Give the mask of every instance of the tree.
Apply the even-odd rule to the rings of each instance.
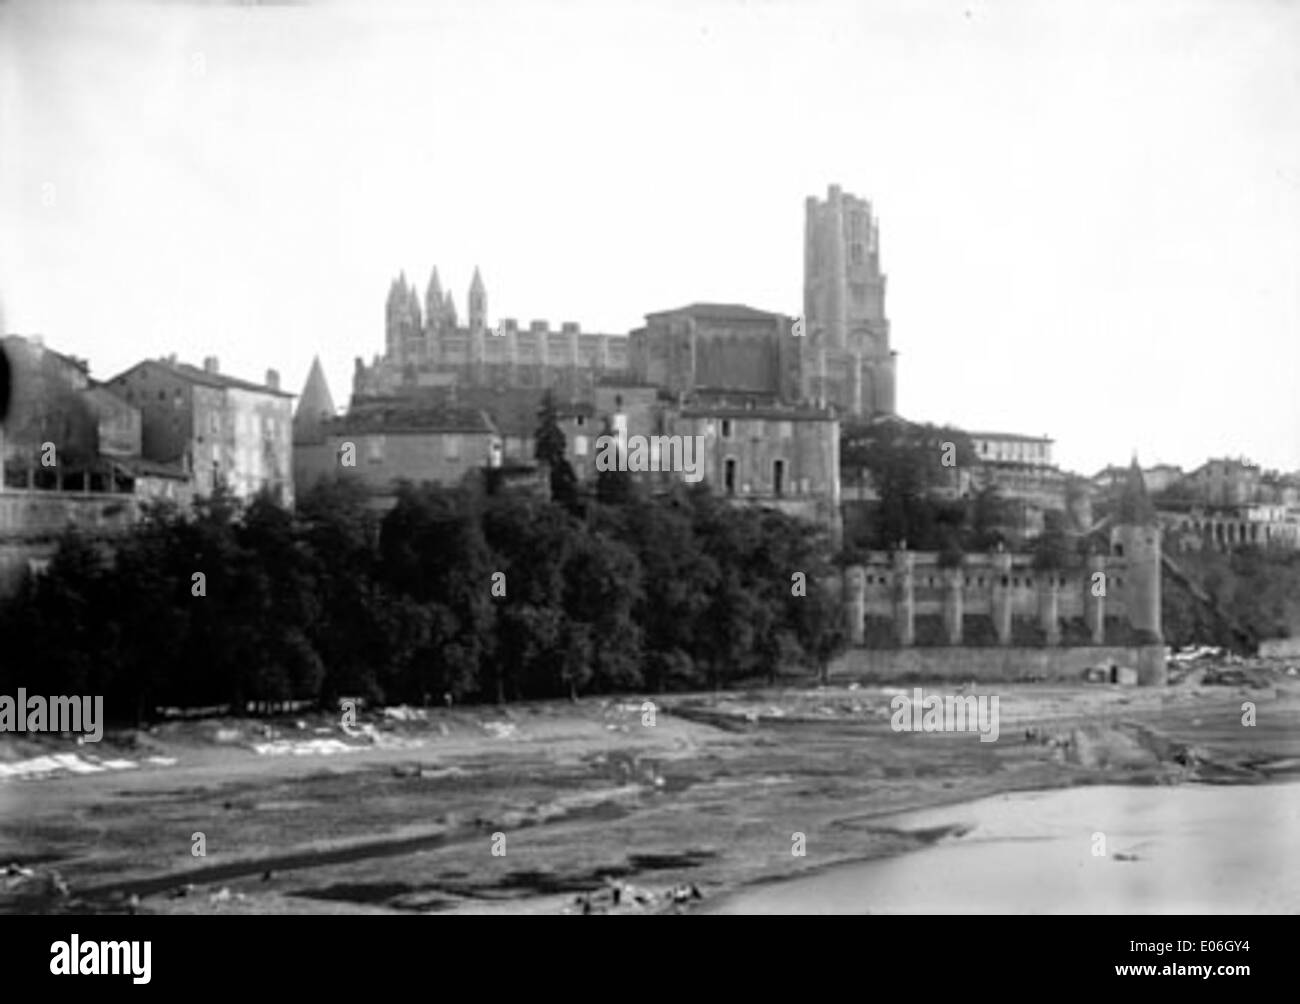
[[[1049,510],[1044,515],[1044,530],[1034,542],[1034,566],[1037,571],[1061,571],[1073,563],[1075,554],[1066,527],[1067,518],[1065,512],[1058,510]]]
[[[972,503],[970,550],[985,551],[991,549],[1004,540],[1002,529],[1009,523],[1009,504],[1001,495],[996,485],[991,483],[979,489]]]
[[[943,496],[953,494],[960,483],[960,470],[971,470],[979,463],[968,435],[954,428],[894,421],[847,429],[842,439],[842,467],[847,471],[867,471],[879,497],[871,545],[884,550],[905,541],[914,549],[938,549],[941,545],[939,525],[954,522],[962,506],[943,501]]]
[[[624,505],[634,497],[635,493],[631,476],[629,471],[614,469],[601,470],[598,465],[596,476],[596,497],[601,504],[615,506]],[[610,419],[606,417],[601,439],[613,439],[616,435]]]
[[[547,388],[538,413],[538,425],[535,437],[535,458],[548,466],[552,501],[563,506],[571,512],[577,513],[579,509],[576,475],[566,456],[566,441],[563,432],[559,427],[553,392]]]

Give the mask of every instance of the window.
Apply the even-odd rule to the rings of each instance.
[[[575,417],[575,424],[577,428],[583,428],[585,425],[585,416],[579,415]]]
[[[724,482],[726,493],[730,495],[734,495],[736,491],[736,461],[732,458],[726,458],[724,466]]]
[[[574,452],[575,456],[586,457],[588,452],[588,438],[583,435],[578,435],[574,437]]]
[[[721,434],[722,438],[730,438],[732,434],[732,423],[730,419],[723,419],[721,423]]]
[[[461,437],[458,435],[449,434],[444,437],[444,455],[446,460],[460,460]]]

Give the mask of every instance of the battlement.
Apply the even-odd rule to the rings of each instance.
[[[988,642],[1006,646],[1016,637],[1036,636],[1039,644],[1052,648],[1071,635],[1075,643],[1114,644],[1118,635],[1124,644],[1160,642],[1159,600],[1159,547],[1142,553],[1116,546],[1110,555],[1094,555],[1061,569],[1044,568],[1031,553],[1001,552],[966,554],[956,563],[937,552],[869,551],[861,563],[844,568],[843,593],[851,643],[860,646],[885,638],[899,647],[927,644],[961,645],[971,629],[988,631]],[[926,622],[929,630],[918,632],[918,620]]]

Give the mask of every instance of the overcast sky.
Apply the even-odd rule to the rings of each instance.
[[[385,292],[399,269],[423,287],[435,262],[463,317],[473,266],[483,269],[491,318],[578,320],[585,330],[628,332],[647,312],[710,299],[793,313],[801,310],[803,200],[833,182],[871,201],[879,217],[901,413],[908,418],[1055,437],[1061,464],[1090,473],[1108,462],[1197,464],[1210,455],[1245,455],[1272,468],[1300,469],[1300,4],[1245,0],[1142,2],[599,2],[332,3],[295,5],[22,3],[0,1],[0,296],[8,329],[89,359],[94,376],[108,378],[145,356],[220,357],[223,371],[258,380],[273,366],[296,393],[318,353],[340,405],[349,395],[354,357],[382,352]]]

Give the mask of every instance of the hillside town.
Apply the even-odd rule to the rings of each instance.
[[[1300,412],[1295,401],[1300,10],[1277,4],[935,3],[766,0],[726,4],[556,2],[83,4],[0,1],[0,682],[0,907],[14,974],[111,976],[172,990],[237,964],[304,992],[427,974],[426,950],[358,916],[961,915],[949,930],[868,921],[877,955],[904,964],[926,946],[1033,987],[1123,975],[1251,975],[1246,921],[1300,912]],[[177,915],[274,917],[199,937]],[[671,951],[653,979],[688,980]]]
[[[535,450],[539,409],[550,394],[576,480],[591,490],[599,435],[704,437],[704,480],[735,504],[770,507],[823,525],[836,541],[852,545],[880,496],[855,448],[892,424],[909,424],[893,408],[899,356],[890,346],[878,225],[869,202],[831,185],[824,199],[807,199],[803,314],[781,314],[737,304],[699,303],[646,314],[646,325],[624,334],[586,333],[573,321],[558,326],[490,317],[486,283],[477,268],[469,287],[464,326],[435,268],[421,297],[403,274],[392,281],[384,314],[383,351],[367,364],[358,356],[348,406],[339,410],[317,359],[296,397],[272,369],[256,380],[223,373],[215,353],[196,365],[175,358],[145,359],[116,376],[92,377],[90,363],[61,353],[37,334],[6,333],[3,342],[15,375],[15,401],[0,451],[0,594],[47,561],[63,528],[72,525],[107,539],[137,519],[147,503],[165,500],[184,506],[223,483],[240,500],[265,493],[284,506],[321,478],[355,477],[383,510],[404,481],[453,487],[497,469],[519,490],[535,490],[547,480]],[[1130,466],[1121,459],[1093,474],[1063,470],[1053,462],[1053,439],[1014,431],[952,430],[968,439],[971,451],[928,490],[936,496],[969,500],[990,490],[1002,501],[997,532],[1008,547],[1024,547],[1057,515],[1073,533],[1087,533],[1117,500]],[[1300,548],[1300,472],[1267,471],[1243,457],[1210,458],[1193,470],[1162,464],[1141,468],[1168,549]],[[659,470],[635,476],[662,491],[682,474]],[[356,463],[344,462],[344,444],[353,444]]]

